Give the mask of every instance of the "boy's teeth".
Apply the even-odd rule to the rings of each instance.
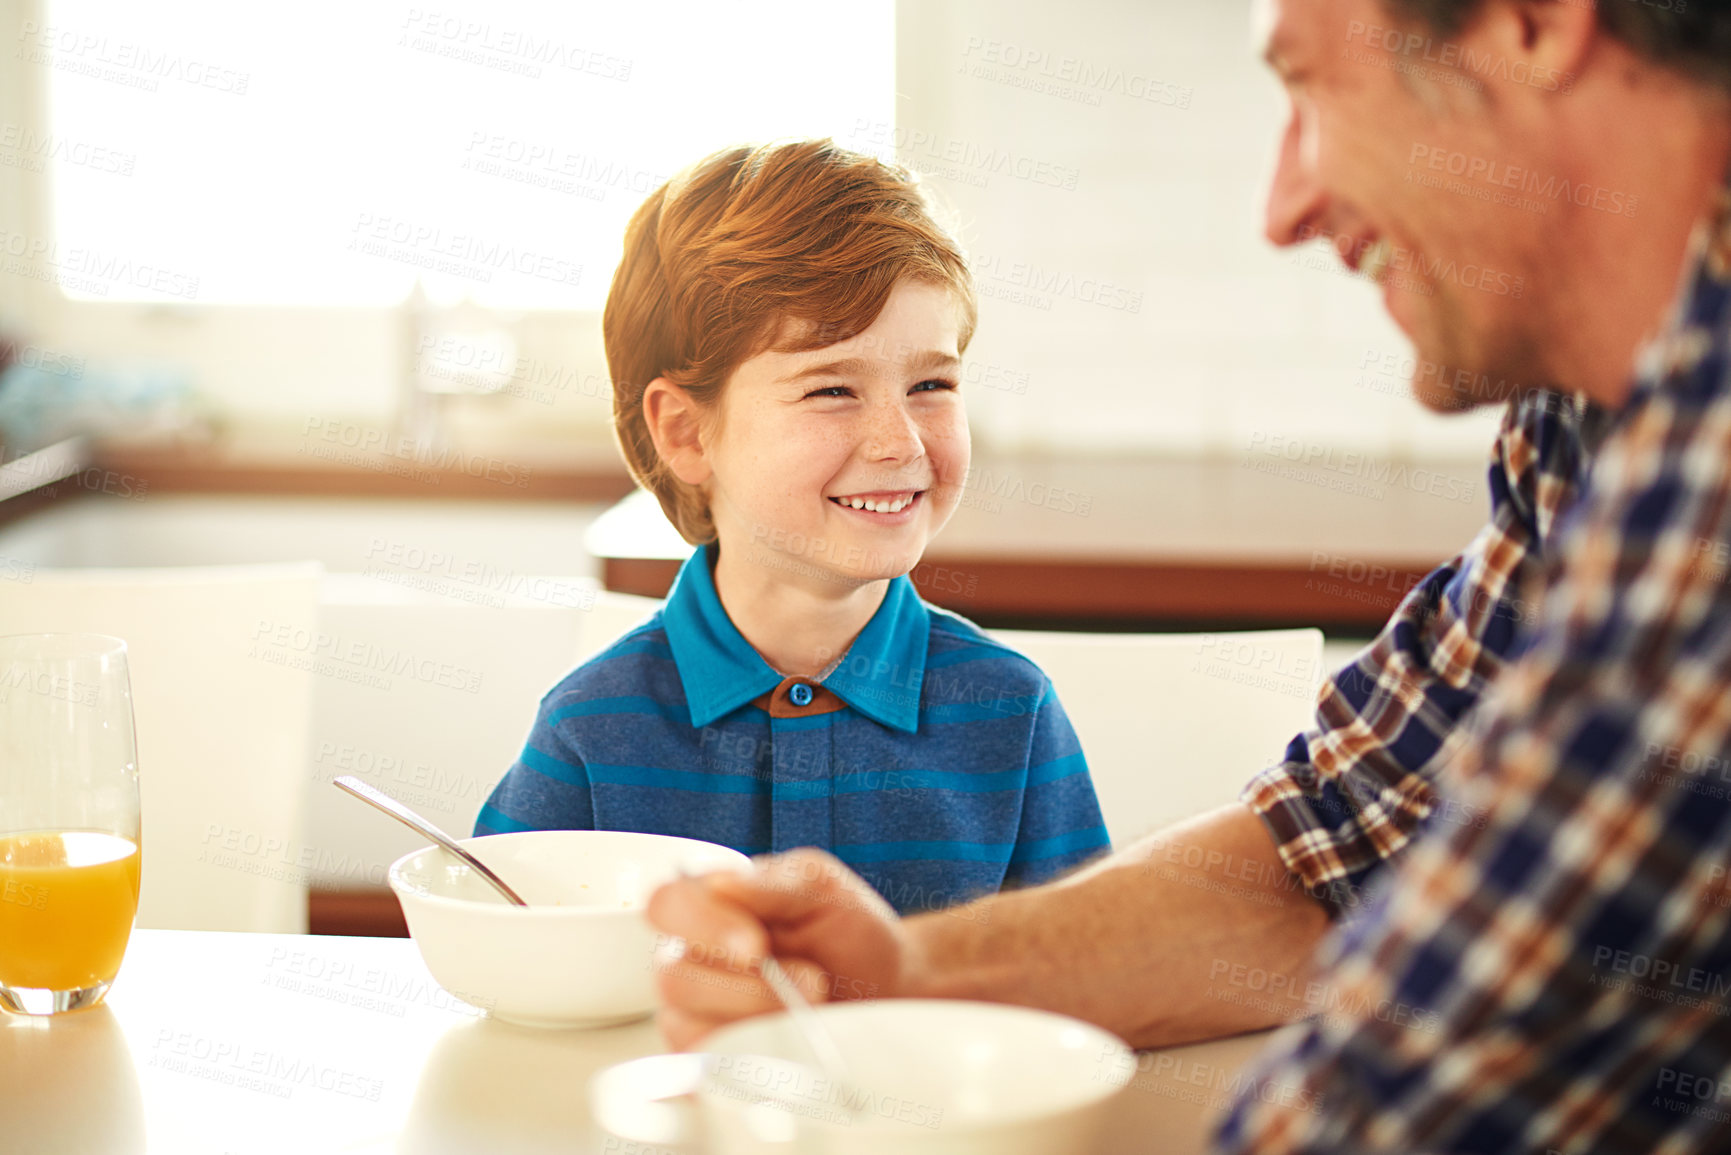
[[[892,513],[900,512],[914,499],[911,497],[892,499],[881,501],[859,498],[835,499],[841,504],[871,512]]]

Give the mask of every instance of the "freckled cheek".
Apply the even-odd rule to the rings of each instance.
[[[825,440],[809,438],[790,439],[780,451],[764,455],[760,460],[754,479],[767,504],[776,507],[784,518],[808,517],[810,503],[823,495],[847,460],[847,455]]]
[[[965,477],[970,463],[971,443],[965,417],[927,428],[923,438],[926,452],[935,465],[938,481],[957,484]]]
[[[766,417],[753,431],[753,458],[757,466],[778,471],[784,476],[800,476],[813,469],[821,469],[824,464],[846,456],[852,445],[842,431],[827,423],[775,420]]]
[[[791,484],[806,488],[826,486],[851,460],[855,449],[854,441],[833,432],[820,433],[807,432],[790,441],[785,452],[779,458],[779,468]]]

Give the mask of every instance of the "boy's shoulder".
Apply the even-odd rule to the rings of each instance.
[[[545,695],[543,703],[566,703],[633,694],[655,693],[658,688],[676,688],[680,686],[676,666],[661,613],[658,609],[652,616],[576,667]]]
[[[989,671],[994,680],[1006,683],[1024,684],[1033,689],[1043,688],[1048,682],[1045,673],[1034,661],[1011,646],[990,636],[980,627],[965,617],[927,602],[930,621],[927,661],[927,683],[931,683],[935,672],[966,665],[973,672]]]

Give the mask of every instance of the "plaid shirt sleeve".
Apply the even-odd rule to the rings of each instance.
[[[1323,951],[1330,969],[1328,1008],[1278,1037],[1257,1078],[1288,1093],[1239,1099],[1220,1137],[1232,1152],[1699,1152],[1731,1150],[1731,601],[1731,278],[1731,229],[1705,232],[1707,250],[1668,337],[1656,345],[1578,504],[1556,539],[1557,562],[1531,646],[1500,682],[1475,720],[1477,737],[1445,771],[1446,788],[1486,821],[1431,829],[1388,875],[1360,916],[1345,920]],[[1314,1112],[1282,1107],[1279,1102],[1322,1103]]]
[[[1538,586],[1551,528],[1576,495],[1584,448],[1605,424],[1605,411],[1568,395],[1538,391],[1509,406],[1488,468],[1491,520],[1467,548],[1407,592],[1379,636],[1346,667],[1325,681],[1319,693],[1315,728],[1292,739],[1283,761],[1252,780],[1240,797],[1266,824],[1285,864],[1334,914],[1357,904],[1365,878],[1407,844],[1438,804],[1432,782],[1437,768],[1459,744],[1462,719],[1480,700],[1536,614],[1530,595]]]

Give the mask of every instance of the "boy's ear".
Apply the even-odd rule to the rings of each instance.
[[[657,377],[646,386],[642,401],[644,419],[658,455],[667,465],[675,477],[689,485],[701,485],[710,478],[712,471],[700,438],[700,410],[685,390],[662,377]]]

